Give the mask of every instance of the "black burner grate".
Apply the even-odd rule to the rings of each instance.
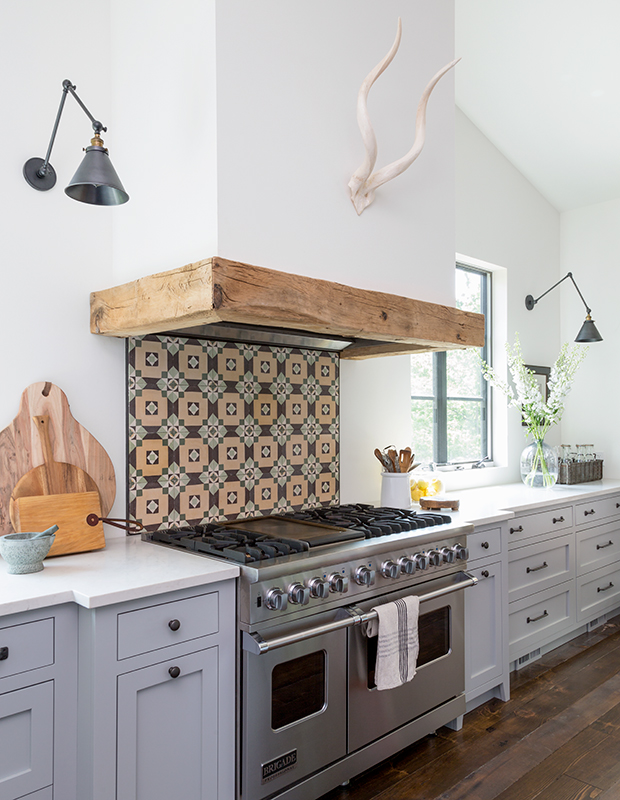
[[[154,541],[247,564],[290,555],[308,549],[308,545],[302,541],[266,535],[254,531],[237,529],[216,523],[180,528],[173,527],[155,532],[149,537]],[[365,504],[350,504],[346,505],[316,508],[278,516],[284,519],[318,523],[341,528],[352,528],[363,533],[367,539],[426,528],[451,522],[450,516],[437,513],[418,513],[411,510],[369,506]]]
[[[334,507],[320,507],[290,514],[284,516],[290,519],[319,522],[348,528],[354,527],[364,532],[366,538],[372,538],[397,533],[421,529],[451,522],[451,517],[445,514],[433,513],[418,513],[412,510],[381,507],[377,508],[366,504],[350,504]]]

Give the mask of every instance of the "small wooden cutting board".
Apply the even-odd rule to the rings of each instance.
[[[436,510],[445,509],[458,510],[461,502],[457,499],[452,500],[444,499],[434,499],[422,497],[419,500],[421,509],[428,510]]]
[[[58,530],[48,556],[63,555],[105,548],[105,539],[102,521],[91,527],[86,520],[91,513],[101,517],[101,509],[98,491],[87,492],[24,496],[16,499],[14,505],[15,526],[17,531],[32,532],[42,531],[54,524],[58,525]]]

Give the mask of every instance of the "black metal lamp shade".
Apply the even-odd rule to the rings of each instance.
[[[602,341],[602,338],[589,314],[588,314],[574,342],[584,343],[597,342]]]
[[[91,145],[85,149],[85,155],[75,174],[65,189],[65,193],[73,199],[90,204],[111,206],[123,204],[129,200],[129,196],[125,190],[113,166],[106,148],[96,145]]]

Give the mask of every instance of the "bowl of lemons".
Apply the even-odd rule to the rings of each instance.
[[[421,473],[417,476],[412,476],[410,485],[411,497],[413,503],[419,503],[420,497],[434,497],[440,494],[443,490],[443,483],[436,473]]]

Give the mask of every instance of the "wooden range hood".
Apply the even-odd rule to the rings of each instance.
[[[311,334],[341,340],[332,344],[343,359],[360,359],[381,356],[465,348],[484,345],[484,315],[400,296],[355,288],[336,283],[277,271],[214,257],[169,271],[144,277],[129,283],[91,294],[91,332],[105,336],[126,337],[157,333],[173,333],[217,339],[228,326],[233,333],[230,337],[243,342],[239,330],[249,331],[250,338],[255,341],[262,330],[280,332],[280,339],[295,341],[294,334]]]

